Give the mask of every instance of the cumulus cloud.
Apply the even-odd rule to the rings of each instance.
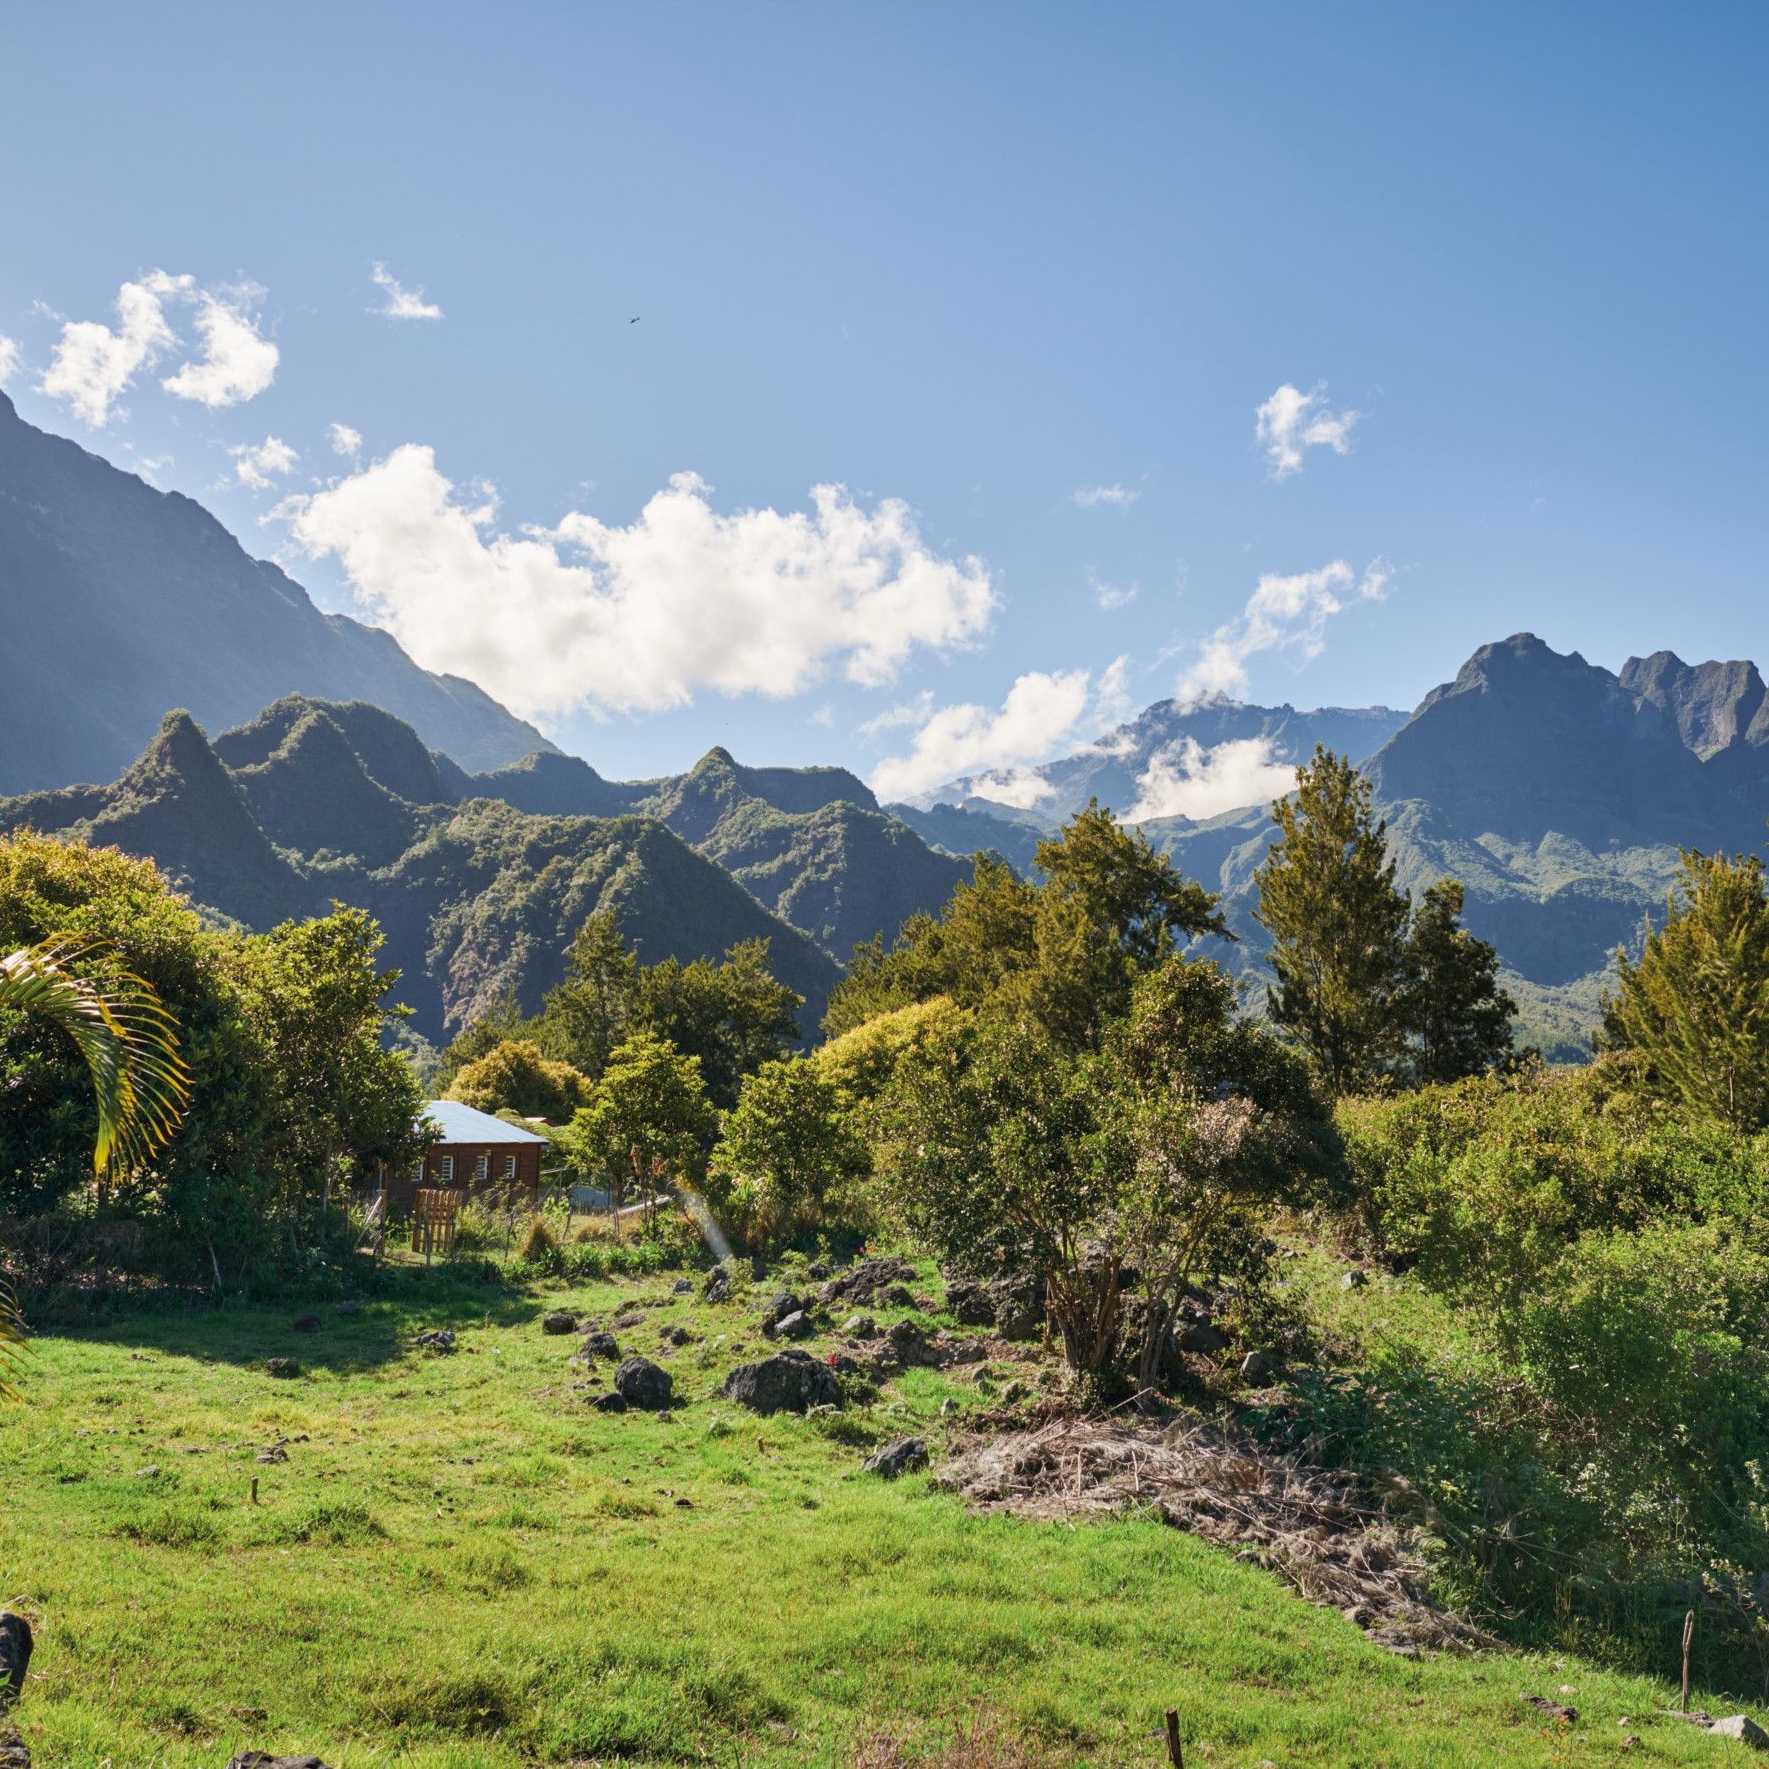
[[[1110,508],[1125,512],[1140,498],[1141,489],[1112,484],[1078,487],[1071,495],[1072,501],[1082,509]]]
[[[1175,697],[1187,706],[1216,695],[1236,695],[1249,687],[1248,660],[1260,652],[1297,649],[1306,660],[1320,655],[1327,620],[1355,602],[1381,599],[1389,576],[1379,561],[1367,568],[1360,579],[1349,564],[1341,559],[1315,571],[1291,575],[1262,574],[1240,617],[1221,626],[1203,644],[1199,658],[1181,677]]]
[[[334,423],[329,426],[328,437],[334,453],[344,458],[353,458],[360,453],[363,439],[359,431],[343,423]]]
[[[584,710],[655,710],[687,704],[699,689],[787,697],[837,669],[856,684],[884,685],[917,648],[946,649],[973,641],[988,624],[997,596],[981,560],[944,558],[924,544],[908,505],[887,499],[865,508],[839,484],[814,487],[809,511],[714,510],[707,485],[694,474],[678,474],[624,527],[571,512],[552,530],[497,531],[494,496],[470,505],[439,470],[431,448],[408,443],[291,509],[291,535],[309,555],[338,557],[365,613],[388,627],[424,668],[468,676],[521,714],[544,717]]]
[[[1307,394],[1286,382],[1256,410],[1256,439],[1265,449],[1270,478],[1281,481],[1301,469],[1306,449],[1325,445],[1341,456],[1350,452],[1349,434],[1360,414],[1353,409],[1335,413],[1327,409],[1325,383],[1317,383]]]
[[[115,329],[96,321],[65,321],[49,367],[39,382],[39,391],[70,406],[77,415],[94,428],[102,428],[111,418],[117,401],[139,372],[178,341],[165,315],[165,303],[171,298],[188,298],[195,286],[193,277],[155,270],[140,280],[122,283],[114,305],[118,323]]]
[[[0,384],[4,384],[17,369],[20,359],[20,348],[16,340],[0,334]]]
[[[185,363],[175,374],[162,380],[162,387],[171,394],[216,409],[243,403],[265,391],[273,382],[280,357],[278,346],[261,336],[251,306],[263,298],[264,290],[248,285],[224,295],[201,291],[195,325],[205,347],[201,359]]]
[[[424,301],[422,289],[408,289],[401,285],[383,263],[377,261],[371,269],[371,279],[383,292],[385,299],[381,306],[370,310],[385,316],[400,319],[442,319],[443,313],[440,306]]]
[[[875,769],[869,782],[882,800],[927,800],[941,786],[965,776],[971,792],[1014,807],[1030,808],[1052,792],[1035,767],[1061,749],[1086,722],[1110,718],[1122,711],[1127,660],[1118,659],[1095,679],[1089,671],[1029,672],[1016,679],[1000,709],[965,703],[936,709],[925,699],[911,718],[893,717],[890,723],[918,725],[909,754],[886,759]]]
[[[1138,778],[1138,799],[1124,819],[1131,823],[1177,816],[1200,820],[1282,796],[1294,787],[1295,766],[1273,761],[1271,740],[1261,737],[1228,741],[1207,749],[1188,736],[1155,752]]]
[[[274,436],[267,436],[261,444],[232,446],[229,452],[235,461],[238,480],[245,486],[258,490],[270,489],[275,477],[287,474],[299,459],[297,450]]]

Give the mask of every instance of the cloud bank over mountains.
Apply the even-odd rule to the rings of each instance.
[[[915,652],[967,646],[980,638],[997,606],[996,588],[979,558],[946,559],[923,542],[909,506],[892,498],[864,506],[839,484],[812,487],[809,511],[715,510],[708,485],[692,473],[677,474],[623,527],[574,511],[550,528],[499,529],[495,497],[472,502],[441,471],[430,447],[408,443],[341,481],[282,506],[295,543],[312,558],[337,558],[365,615],[387,627],[425,668],[468,676],[524,716],[655,711],[687,704],[699,690],[785,698],[835,672],[869,688],[891,682]]]

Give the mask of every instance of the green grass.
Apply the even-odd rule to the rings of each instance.
[[[0,1601],[34,1616],[40,1644],[18,1721],[40,1764],[217,1769],[239,1747],[318,1753],[336,1769],[452,1769],[579,1762],[843,1764],[869,1733],[935,1737],[981,1710],[1062,1757],[1156,1764],[1161,1710],[1178,1707],[1191,1766],[1556,1764],[1608,1760],[1620,1751],[1624,1715],[1643,1742],[1629,1760],[1725,1763],[1733,1747],[1651,1717],[1668,1689],[1558,1659],[1401,1661],[1335,1614],[1306,1606],[1269,1575],[1148,1519],[1072,1527],[974,1517],[919,1476],[890,1486],[857,1473],[864,1449],[816,1420],[757,1420],[715,1397],[729,1365],[759,1351],[752,1308],[673,1301],[621,1336],[624,1349],[656,1353],[658,1325],[679,1320],[702,1339],[662,1358],[688,1403],[665,1419],[590,1408],[571,1339],[542,1336],[537,1317],[560,1293],[471,1312],[441,1282],[428,1304],[422,1287],[299,1337],[287,1311],[152,1317],[34,1342],[23,1405],[0,1414]],[[888,1387],[861,1421],[880,1437],[915,1427],[940,1442],[942,1399],[977,1405],[976,1389],[921,1370]],[[569,1301],[587,1314],[669,1286],[658,1279],[582,1288]],[[1577,1734],[1558,1736],[1518,1699],[1528,1689],[1579,1707]],[[461,1333],[455,1357],[402,1350],[413,1332],[445,1321]],[[272,1353],[299,1354],[306,1374],[278,1382],[261,1369]],[[284,1437],[288,1461],[261,1466],[254,1453]]]

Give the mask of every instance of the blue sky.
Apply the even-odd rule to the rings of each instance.
[[[253,551],[282,558],[323,604],[383,619],[428,666],[464,669],[612,776],[679,769],[716,742],[755,762],[841,761],[905,794],[958,772],[1015,771],[1176,689],[1309,704],[1411,704],[1478,644],[1523,628],[1613,667],[1634,651],[1769,658],[1764,562],[1769,13],[1741,7],[744,6],[708,7],[26,6],[0,10],[0,367],[24,416],[206,502]],[[125,282],[139,290],[132,334],[114,306]]]

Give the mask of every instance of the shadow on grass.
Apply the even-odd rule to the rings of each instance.
[[[537,1321],[550,1304],[525,1288],[445,1264],[432,1267],[386,1267],[364,1274],[353,1304],[271,1296],[214,1300],[168,1299],[137,1308],[118,1307],[96,1320],[64,1325],[51,1312],[32,1321],[37,1332],[77,1341],[142,1349],[217,1364],[260,1367],[271,1357],[295,1358],[303,1371],[348,1374],[376,1369],[411,1353],[416,1334],[436,1328],[521,1327]],[[298,1328],[296,1322],[317,1322],[317,1327]]]

